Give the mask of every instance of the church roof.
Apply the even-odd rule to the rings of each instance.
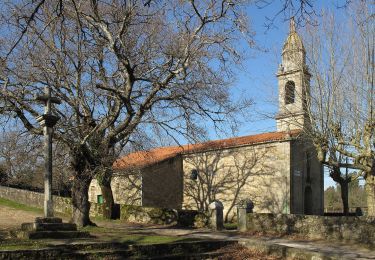
[[[115,161],[113,165],[113,170],[126,170],[136,168],[143,168],[174,157],[181,154],[186,154],[198,152],[203,152],[211,150],[215,150],[229,148],[261,143],[287,140],[292,137],[296,137],[300,134],[300,130],[293,130],[289,132],[272,132],[253,135],[217,140],[201,143],[178,146],[173,146],[156,148],[148,151],[140,151],[131,153]]]
[[[305,52],[305,49],[301,38],[297,32],[295,26],[294,18],[292,17],[290,21],[290,29],[289,34],[284,44],[283,49],[283,53],[287,51],[294,51],[299,50]]]

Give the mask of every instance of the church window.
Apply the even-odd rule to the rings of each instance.
[[[195,169],[194,168],[191,172],[190,177],[191,180],[197,180],[198,178],[198,171]]]
[[[295,83],[293,81],[289,81],[286,83],[285,90],[285,104],[291,104],[295,102]]]

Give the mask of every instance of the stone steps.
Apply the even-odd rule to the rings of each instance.
[[[61,218],[55,217],[36,217],[35,219],[35,223],[63,223]]]
[[[23,223],[21,226],[21,231],[17,233],[17,237],[21,238],[30,239],[66,239],[85,238],[90,237],[89,233],[87,232],[78,231],[76,224],[68,223],[63,223],[61,218],[53,217],[43,218],[38,216],[33,223]]]
[[[17,250],[0,252],[0,259],[207,259],[219,256],[221,254],[214,252],[217,250],[225,246],[236,243],[236,241],[207,240],[209,241],[202,241],[180,242],[165,244],[137,245],[131,245],[124,243],[109,243],[111,242],[98,243],[58,245],[55,246],[51,245],[43,249]]]
[[[21,226],[21,230],[26,231],[77,231],[77,228],[76,224],[68,223],[40,223],[34,222],[36,223],[23,223]]]

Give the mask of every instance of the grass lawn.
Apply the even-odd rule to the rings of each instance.
[[[125,235],[121,237],[120,242],[123,242],[131,244],[158,244],[171,243],[181,241],[196,241],[199,239],[195,239],[180,237],[165,236],[155,235],[141,235],[136,234],[132,235]]]
[[[44,211],[43,208],[39,208],[34,206],[31,206],[23,204],[10,200],[3,198],[0,197],[0,205],[3,206],[9,207],[15,209],[20,210],[37,213],[39,214],[43,214]],[[65,214],[60,212],[55,212],[54,215],[61,218],[70,218],[70,215]]]
[[[109,227],[99,227],[87,226],[79,230],[88,232],[95,237],[86,239],[84,241],[109,242],[116,242],[128,244],[140,244],[144,245],[151,244],[160,244],[187,241],[195,241],[200,239],[195,239],[179,236],[159,235],[151,233],[137,233],[136,229],[127,230],[126,228],[120,229]],[[9,238],[2,240],[0,236],[0,251],[5,250],[19,250],[47,248],[54,247],[51,244],[52,240],[47,239],[45,240],[26,240],[13,238]],[[32,212],[42,216],[43,213],[43,209],[19,203],[8,199],[0,198],[0,205],[6,207],[25,212]],[[100,218],[92,218],[95,220],[113,222]],[[69,217],[60,213],[59,213],[60,216]],[[114,222],[119,222],[115,220]]]
[[[16,209],[32,212],[38,213],[42,213],[43,211],[43,209],[35,207],[30,206],[16,202],[11,200],[5,199],[0,197],[0,205],[10,207]]]
[[[154,244],[171,243],[181,241],[196,241],[201,239],[195,239],[177,236],[169,236],[149,234],[141,234],[119,230],[112,228],[96,227],[89,226],[79,229],[82,231],[86,231],[103,241],[109,241],[125,243],[132,244]]]
[[[49,246],[43,241],[34,240],[36,241],[28,240],[9,240],[5,242],[0,242],[0,251],[7,250],[26,250],[35,249],[46,248]]]

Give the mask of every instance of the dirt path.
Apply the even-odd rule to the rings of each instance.
[[[42,215],[41,213],[26,211],[15,209],[8,207],[0,205],[0,230],[5,230],[14,228],[18,228],[20,227],[22,223],[29,222],[33,222],[35,218]]]

